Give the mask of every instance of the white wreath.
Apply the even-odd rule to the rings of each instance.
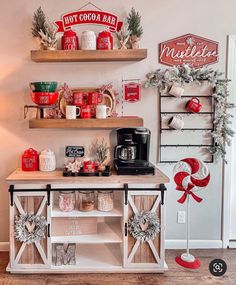
[[[45,238],[45,230],[47,223],[45,216],[35,215],[32,213],[27,213],[25,214],[21,214],[18,216],[16,216],[15,223],[15,236],[16,240],[30,244],[35,242],[39,242],[40,240]]]
[[[148,241],[150,240],[154,240],[156,236],[160,231],[160,223],[159,219],[155,213],[153,212],[143,212],[135,215],[131,218],[129,219],[128,224],[128,229],[130,233],[134,238],[139,240],[142,242]]]

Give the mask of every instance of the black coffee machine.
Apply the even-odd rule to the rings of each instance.
[[[155,171],[155,167],[149,161],[149,157],[150,139],[151,133],[149,129],[140,127],[138,128],[123,128],[117,129],[117,145],[114,150],[114,166],[116,170],[118,175],[138,175],[153,174],[154,176]]]

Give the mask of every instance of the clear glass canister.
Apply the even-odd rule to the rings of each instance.
[[[75,191],[60,191],[59,194],[59,207],[61,211],[68,212],[73,211],[75,208],[76,198]]]
[[[91,211],[95,209],[95,195],[94,191],[79,191],[79,199],[80,201],[79,206],[79,210],[82,211]]]
[[[109,211],[113,210],[114,204],[114,198],[113,191],[98,191],[98,196],[97,200],[98,206],[97,206],[99,211]]]

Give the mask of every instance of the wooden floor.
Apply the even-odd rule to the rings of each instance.
[[[163,274],[84,274],[62,275],[12,275],[4,271],[8,262],[8,253],[0,253],[0,285],[33,285],[37,284],[44,285],[49,285],[53,284],[62,285],[138,285],[214,285],[222,284],[227,285],[236,285],[236,250],[192,250],[191,252],[201,260],[201,265],[200,269],[193,271],[185,269],[177,265],[174,260],[175,255],[183,251],[168,250],[166,255],[166,260],[170,270]],[[213,277],[208,270],[209,262],[216,258],[220,258],[224,259],[228,266],[228,269],[226,273],[223,277]]]

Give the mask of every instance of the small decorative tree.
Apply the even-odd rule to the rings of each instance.
[[[140,40],[143,33],[143,29],[141,25],[141,17],[138,12],[137,13],[133,7],[127,18],[128,30],[130,33],[130,40],[131,48],[134,49],[138,49]]]
[[[55,50],[57,42],[56,33],[57,30],[53,23],[46,19],[45,13],[43,11],[41,7],[39,7],[36,11],[33,16],[32,27],[32,36],[38,38],[41,44],[41,49],[46,49]]]
[[[108,158],[109,150],[109,146],[108,148],[106,141],[105,143],[104,139],[103,137],[101,141],[98,141],[97,139],[96,146],[96,154],[97,160],[99,164],[98,169],[100,171],[104,171],[105,169],[105,165],[106,161]]]

